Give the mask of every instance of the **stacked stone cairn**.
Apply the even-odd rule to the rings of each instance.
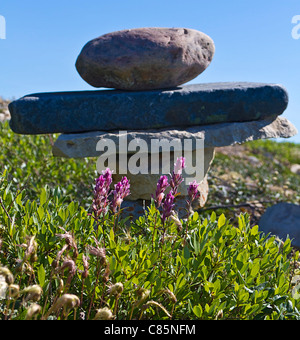
[[[40,93],[28,95],[11,103],[9,107],[11,118],[10,124],[13,131],[20,134],[38,134],[61,133],[53,147],[53,155],[59,157],[79,158],[109,155],[101,146],[103,142],[110,141],[115,145],[116,159],[114,178],[116,184],[125,174],[131,183],[131,194],[123,205],[124,213],[135,218],[144,213],[144,209],[151,200],[151,195],[155,193],[157,182],[161,175],[168,175],[179,154],[178,149],[153,151],[153,145],[160,140],[175,146],[179,141],[185,151],[183,143],[186,139],[192,143],[192,147],[181,155],[191,160],[199,167],[196,177],[191,175],[192,163],[187,164],[183,178],[191,177],[199,183],[200,196],[193,208],[198,209],[204,206],[208,193],[207,175],[214,157],[215,148],[258,139],[290,137],[297,133],[295,127],[286,119],[280,116],[288,106],[288,94],[282,85],[244,82],[183,85],[198,76],[211,64],[215,51],[214,43],[209,36],[193,29],[179,28],[138,28],[105,34],[87,43],[83,48],[76,62],[76,68],[81,77],[91,86],[99,88],[103,87],[107,90],[54,93]],[[124,160],[133,161],[132,156],[140,150],[147,150],[145,155],[139,154],[140,172],[134,173],[124,170]],[[184,216],[188,183],[186,179],[181,185],[177,199],[177,208]],[[160,160],[170,156],[169,169],[164,168],[161,160],[158,171],[152,172],[154,152]]]

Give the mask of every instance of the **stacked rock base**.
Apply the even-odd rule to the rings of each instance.
[[[193,210],[203,207],[207,199],[208,191],[207,175],[213,160],[215,147],[231,145],[257,139],[274,138],[288,138],[298,133],[291,123],[280,116],[285,110],[288,104],[288,95],[283,86],[276,84],[246,83],[214,83],[181,86],[199,75],[211,64],[215,50],[213,40],[202,32],[183,28],[141,28],[110,33],[90,41],[83,48],[76,62],[77,71],[86,82],[95,87],[113,88],[115,90],[53,93],[39,93],[26,96],[10,104],[11,120],[10,124],[13,131],[22,134],[39,134],[62,133],[53,146],[53,156],[74,158],[97,157],[97,169],[99,173],[107,167],[114,171],[114,183],[118,182],[125,174],[131,182],[131,194],[123,204],[124,214],[135,218],[144,213],[145,208],[156,190],[157,183],[161,175],[169,175],[178,156],[183,156],[187,159],[183,182],[178,190],[180,194],[176,198],[176,208],[181,219],[186,216],[187,186],[195,179],[199,184],[200,199],[194,202]],[[108,165],[103,162],[106,156]]]
[[[288,96],[283,86],[270,84],[236,83],[220,83],[189,86],[184,86],[180,89],[170,90],[130,92],[122,91],[104,91],[34,94],[23,98],[10,104],[11,120],[11,127],[15,132],[25,134],[62,133],[53,145],[53,155],[57,157],[77,158],[96,157],[95,164],[99,173],[107,166],[115,171],[114,180],[116,184],[125,174],[131,182],[131,194],[124,203],[124,215],[136,218],[142,213],[154,194],[160,175],[169,175],[178,156],[188,157],[189,161],[184,176],[185,180],[179,189],[180,195],[176,198],[179,217],[185,217],[186,211],[187,189],[189,182],[186,178],[194,179],[199,183],[200,199],[194,203],[194,210],[203,207],[207,199],[208,191],[207,175],[214,158],[214,149],[218,147],[232,145],[258,139],[279,138],[287,138],[296,134],[297,130],[287,119],[280,116],[288,105]],[[112,166],[105,164],[103,157],[112,160]],[[159,164],[153,173],[153,158]],[[167,150],[155,148],[161,144],[167,146]],[[130,162],[135,165],[135,171],[130,170]],[[169,167],[163,167],[164,158]],[[189,151],[184,147],[189,144]]]
[[[116,159],[120,157],[119,151],[122,149],[126,150],[131,142],[142,140],[147,143],[150,151],[151,141],[156,140],[164,141],[170,143],[175,140],[183,141],[187,140],[191,141],[193,145],[196,145],[196,141],[203,146],[203,150],[193,150],[190,155],[185,153],[184,156],[190,157],[197,165],[197,175],[195,178],[200,185],[198,189],[200,193],[200,199],[194,202],[193,209],[197,210],[203,207],[208,199],[209,188],[207,177],[214,158],[215,147],[220,147],[244,143],[252,140],[278,138],[287,138],[296,134],[297,130],[285,117],[276,117],[263,120],[247,122],[224,123],[201,126],[196,126],[185,129],[164,129],[141,131],[127,131],[125,136],[123,132],[121,139],[119,132],[94,132],[74,134],[63,134],[58,138],[53,147],[53,155],[57,157],[75,158],[94,157],[99,159],[103,153],[97,150],[100,141],[112,141],[115,146],[118,153]],[[131,185],[131,194],[123,203],[122,208],[124,206],[123,217],[129,216],[135,219],[144,214],[145,210],[150,203],[151,195],[155,193],[157,182],[161,175],[168,175],[170,171],[162,171],[161,166],[158,174],[151,174],[150,163],[151,165],[151,154],[147,155],[149,168],[147,174],[132,174],[127,171],[126,176],[130,179]],[[187,183],[185,180],[179,188],[180,196],[176,198],[176,208],[178,212],[179,218],[185,218],[187,205]],[[118,173],[119,165],[117,161],[116,166],[116,172],[113,177],[114,183],[117,183],[123,175]],[[172,166],[175,162],[176,158],[172,152],[169,162]],[[126,160],[128,165],[133,154],[128,154]],[[126,140],[127,145],[120,145],[120,141]],[[186,168],[188,174],[192,173],[192,169]],[[161,152],[160,157],[160,161],[165,157]],[[105,168],[98,167],[99,172]],[[188,177],[184,171],[184,178]]]

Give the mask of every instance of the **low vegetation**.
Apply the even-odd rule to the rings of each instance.
[[[0,124],[0,142],[2,146],[0,164],[0,320],[45,319],[165,320],[232,319],[300,319],[300,296],[298,290],[299,252],[291,247],[290,239],[280,240],[260,232],[256,222],[267,206],[282,200],[299,203],[299,175],[290,172],[290,165],[299,162],[299,145],[270,142],[252,142],[236,149],[219,149],[209,177],[211,191],[205,208],[180,221],[171,215],[175,195],[164,195],[165,179],[160,182],[151,204],[145,215],[130,223],[121,217],[122,201],[130,191],[129,183],[124,181],[110,191],[104,192],[105,184],[95,171],[95,159],[70,160],[51,157],[51,145],[57,136],[19,136],[13,133],[7,123]],[[168,185],[177,184],[174,176],[167,179]]]

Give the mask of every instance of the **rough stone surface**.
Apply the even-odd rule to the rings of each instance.
[[[95,87],[103,87],[127,90],[145,90],[175,87],[191,80],[204,71],[209,65],[213,57],[215,49],[212,39],[203,33],[192,29],[178,28],[140,28],[108,33],[87,43],[82,50],[76,62],[76,68],[82,78],[89,84]]]
[[[180,88],[165,90],[141,91],[132,92],[115,90],[53,93],[42,93],[29,95],[11,103],[9,107],[11,115],[11,127],[14,132],[24,134],[71,133],[93,131],[138,130],[195,126],[227,122],[238,122],[259,120],[280,115],[286,109],[288,102],[288,94],[282,86],[274,84],[242,83],[212,83],[208,84],[187,85]]]
[[[102,131],[74,134],[63,134],[59,136],[54,145],[52,150],[54,156],[70,158],[99,157],[101,152],[96,150],[97,143],[101,140],[109,140],[113,141],[116,147],[116,152],[120,153],[120,144],[121,138],[125,138],[127,144],[125,148],[128,149],[128,144],[133,140],[138,139],[146,141],[150,151],[151,146],[151,140],[156,139],[160,140],[164,139],[170,142],[176,139],[184,140],[185,139],[190,139],[194,141],[197,139],[204,140],[204,148],[227,146],[259,139],[282,138],[288,138],[298,134],[297,129],[285,117],[278,117],[275,119],[267,119],[259,121],[230,123],[215,124],[191,127],[184,130],[181,129],[136,131],[128,131],[120,136],[119,131],[113,132],[106,132]]]
[[[300,206],[295,204],[285,203],[279,203],[267,209],[265,213],[261,218],[258,224],[261,231],[262,231],[266,234],[270,233],[277,236],[284,241],[285,241],[288,235],[292,241],[292,245],[300,249]]]
[[[190,128],[186,130],[173,130],[131,131],[122,134],[118,133],[110,133],[102,132],[62,135],[58,138],[53,147],[53,156],[74,158],[95,157],[100,157],[104,153],[97,150],[97,142],[102,141],[111,140],[115,146],[111,153],[116,152],[116,171],[114,177],[115,182],[119,181],[123,175],[118,174],[118,158],[123,152],[127,152],[127,163],[134,152],[128,151],[129,145],[132,141],[144,141],[147,146],[148,153],[152,150],[151,146],[151,142],[155,140],[171,142],[177,139],[181,141],[188,139],[193,141],[193,147],[196,148],[196,140],[198,139],[205,142],[200,144],[204,147],[203,152],[203,160],[196,159],[197,149],[192,150],[192,159],[197,161],[196,165],[200,164],[201,168],[198,172],[196,179],[198,183],[202,181],[207,174],[214,157],[214,148],[224,146],[231,145],[257,139],[286,137],[290,137],[297,133],[293,125],[284,117],[278,117],[275,119],[271,119],[260,121],[237,123],[231,123],[217,124]],[[149,168],[146,174],[132,174],[127,171],[126,176],[130,179],[132,186],[132,192],[128,199],[133,201],[141,199],[149,200],[155,191],[157,182],[161,174],[168,174],[168,172],[163,172],[160,166],[159,175],[151,174],[151,169]],[[185,181],[181,186],[179,190],[184,197],[187,193],[187,183]],[[169,165],[172,165],[175,161],[173,154],[171,154]],[[149,154],[148,159],[148,167],[152,166]],[[104,149],[106,158],[109,156],[109,151]]]

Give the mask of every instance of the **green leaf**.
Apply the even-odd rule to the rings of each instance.
[[[202,318],[201,317],[203,313],[203,311],[201,305],[196,305],[198,306],[194,306],[193,308],[193,312],[198,318]]]
[[[217,279],[214,283],[214,290],[216,294],[220,291],[221,287],[221,283],[219,279]]]
[[[114,241],[115,237],[114,236],[114,232],[112,228],[111,229],[109,235],[110,240],[113,241]]]
[[[286,253],[289,253],[291,249],[291,241],[288,237],[284,243],[283,247],[283,251]]]
[[[278,306],[280,306],[281,303],[285,302],[288,298],[288,296],[275,296],[273,301],[273,305],[274,304]]]
[[[22,205],[22,195],[23,194],[19,193],[16,198],[15,201],[21,208]]]
[[[243,215],[242,215],[238,217],[238,220],[239,228],[241,231],[245,229],[245,220]]]
[[[69,204],[68,209],[71,215],[75,215],[74,214],[76,210],[76,207],[75,206],[74,201],[73,201]]]
[[[40,206],[39,207],[37,210],[40,221],[41,220],[43,219],[45,213],[43,208],[44,207]]]
[[[198,221],[199,217],[199,216],[198,212],[194,212],[193,216],[192,217],[193,222],[194,221]]]
[[[218,222],[218,227],[220,228],[224,225],[225,225],[226,222],[226,218],[224,214],[223,214],[219,217]]]
[[[259,230],[259,226],[257,225],[253,227],[252,226],[250,234],[253,236],[255,236],[259,233],[258,228]]]
[[[194,235],[193,241],[193,245],[196,256],[197,255],[200,253],[200,244],[197,237],[196,232]]]
[[[251,271],[251,274],[250,275],[254,277],[259,273],[260,267],[260,262],[261,261],[258,260],[254,261]]]
[[[213,222],[211,223],[215,222],[216,218],[216,213],[213,211],[210,217],[210,222]]]
[[[47,199],[47,194],[45,188],[43,188],[41,189],[40,200],[40,204],[43,205],[46,203]]]
[[[154,264],[155,264],[158,258],[159,258],[160,252],[158,251],[151,253],[150,258],[151,263]]]
[[[183,254],[184,252],[183,256],[184,254],[184,258],[188,260],[190,257],[190,251],[187,245],[184,247],[184,249]]]
[[[41,264],[38,269],[38,278],[39,284],[43,289],[43,287],[45,283],[45,270],[42,264]]]
[[[182,272],[178,277],[176,281],[176,289],[180,289],[181,287],[185,285],[186,281],[184,277],[184,275]]]

